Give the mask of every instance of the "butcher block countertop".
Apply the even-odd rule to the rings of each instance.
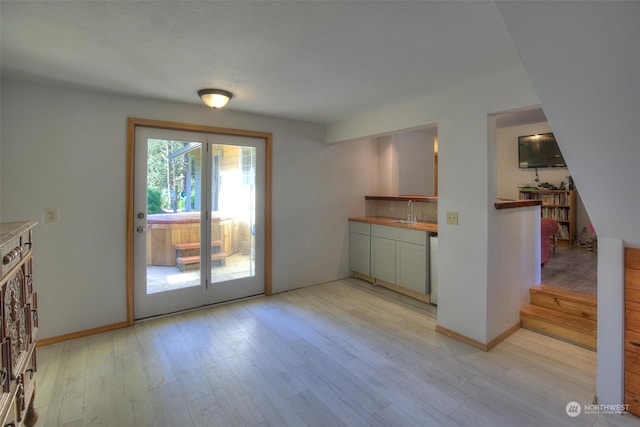
[[[418,222],[414,223],[397,223],[401,220],[397,218],[379,217],[368,216],[370,217],[352,217],[348,218],[349,221],[353,221],[374,224],[421,231],[432,233],[438,233],[438,227],[437,223]]]
[[[417,202],[438,203],[438,196],[412,195],[400,195],[396,196],[382,195],[366,195],[364,200],[375,200],[398,201],[407,201],[411,200]]]

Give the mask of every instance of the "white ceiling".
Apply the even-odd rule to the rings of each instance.
[[[263,1],[2,1],[0,5],[0,53],[2,77],[174,101],[201,104],[196,92],[202,88],[223,88],[235,94],[227,109],[328,124],[385,104],[426,95],[480,76],[521,66],[518,54],[493,1],[342,1],[307,1],[285,2]]]

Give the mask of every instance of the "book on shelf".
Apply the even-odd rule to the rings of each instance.
[[[568,208],[548,207],[543,206],[541,209],[541,214],[543,218],[550,218],[558,221],[565,221],[569,220],[569,213]]]
[[[576,218],[575,199],[576,195],[575,190],[548,190],[542,189],[520,188],[519,195],[521,200],[538,200],[542,202],[540,210],[542,218],[549,218],[558,222],[559,228],[557,235],[557,239],[572,242],[575,237]]]
[[[546,193],[542,194],[538,194],[534,192],[525,191],[521,191],[520,198],[528,200],[540,200],[546,205],[552,205],[569,206],[569,201],[566,193],[556,194],[550,194]],[[536,191],[541,191],[540,189]]]

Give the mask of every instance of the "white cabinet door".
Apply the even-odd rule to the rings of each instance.
[[[427,278],[426,274],[427,256],[427,250],[426,246],[397,241],[395,258],[396,262],[396,285],[424,294],[427,294]]]
[[[349,240],[349,256],[350,270],[359,273],[369,276],[370,274],[370,236],[358,233],[351,232]]]
[[[421,231],[378,225],[372,225],[370,235],[370,276],[382,281],[392,284],[423,294],[429,294],[429,260],[428,233]],[[353,242],[350,246],[355,247],[359,244]],[[350,253],[350,257],[357,258]],[[351,229],[351,235],[355,234]]]
[[[370,244],[371,224],[354,221],[349,221],[349,262],[350,270],[369,276],[370,274],[370,257],[371,251]]]
[[[396,255],[396,241],[394,240],[371,236],[371,276],[389,283],[395,284],[396,274],[396,263],[395,259]]]

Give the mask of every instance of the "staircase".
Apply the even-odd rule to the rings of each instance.
[[[530,304],[520,309],[521,327],[540,332],[596,351],[597,335],[597,300],[595,296],[564,289],[542,285],[530,289]]]

